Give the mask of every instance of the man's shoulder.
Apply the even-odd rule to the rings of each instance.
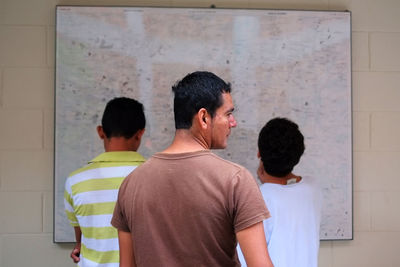
[[[221,165],[221,164],[227,167],[238,171],[243,170],[247,170],[243,166],[237,163],[230,161],[219,156],[217,154],[211,153],[212,161],[212,163],[216,164]]]
[[[210,150],[203,150],[199,151],[184,153],[169,154],[163,153],[155,153],[146,163],[141,166],[143,167],[149,167],[154,164],[158,164],[158,160],[167,160],[171,162],[182,161],[192,162],[194,164],[199,163],[199,167],[203,168],[206,166],[211,166],[209,167],[215,166],[219,169],[224,168],[232,169],[238,171],[246,168],[238,164],[222,158],[214,153]]]

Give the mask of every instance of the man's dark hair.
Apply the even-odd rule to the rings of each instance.
[[[174,100],[174,107],[175,125],[176,129],[189,129],[192,125],[192,121],[194,116],[201,108],[205,108],[210,115],[214,117],[217,108],[223,105],[222,93],[230,93],[231,89],[230,85],[211,72],[199,71],[186,75],[182,80],[178,82],[171,88],[175,95]]]
[[[112,99],[108,102],[105,108],[102,119],[102,127],[105,134],[108,138],[114,137],[118,137],[131,138],[137,131],[145,128],[145,117],[143,109],[143,105],[139,102],[133,99],[124,97],[120,97]]]
[[[299,129],[297,124],[285,118],[275,118],[267,122],[260,132],[258,140],[258,147],[262,163],[263,161],[264,170],[270,175],[277,177],[283,177],[290,173],[299,161],[305,149],[303,136]]]

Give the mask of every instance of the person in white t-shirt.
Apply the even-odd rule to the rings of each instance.
[[[318,267],[319,238],[321,211],[321,191],[316,180],[311,177],[302,177],[294,174],[292,170],[298,163],[305,149],[303,136],[299,129],[297,124],[285,118],[274,118],[263,127],[259,135],[258,144],[260,163],[257,173],[262,184],[260,188],[264,199],[270,211],[271,217],[264,221],[264,230],[271,259],[275,267]],[[238,246],[238,253],[242,266],[246,266]]]

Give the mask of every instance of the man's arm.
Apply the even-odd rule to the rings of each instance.
[[[236,233],[237,239],[245,259],[248,267],[273,267],[268,251],[264,231],[263,224],[264,223],[260,222],[255,224]]]
[[[70,256],[73,259],[74,263],[78,263],[80,261],[80,257],[81,243],[81,234],[82,236],[81,230],[79,226],[75,226],[77,227],[74,227],[75,234],[76,244],[71,253]]]
[[[134,253],[132,239],[131,233],[129,232],[125,232],[121,230],[118,230],[119,246],[120,252],[120,267],[136,267]]]

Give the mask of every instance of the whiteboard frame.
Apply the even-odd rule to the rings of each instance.
[[[56,29],[56,45],[55,54],[56,52],[55,63],[55,107],[54,130],[55,131],[54,150],[54,195],[53,237],[53,241],[57,243],[74,242],[74,237],[72,234],[71,238],[67,239],[63,237],[57,237],[61,233],[57,228],[57,220],[60,214],[60,210],[57,207],[56,203],[60,201],[61,196],[57,189],[57,185],[63,184],[65,180],[66,176],[59,173],[59,166],[57,157],[57,153],[60,148],[57,138],[57,131],[59,131],[57,124],[57,112],[65,112],[65,110],[59,110],[59,106],[57,103],[57,97],[59,94],[60,89],[57,82],[61,71],[58,68],[58,46],[59,42],[57,34],[58,25],[59,21],[57,20]],[[350,40],[349,38],[350,46],[350,89],[351,99],[348,100],[350,104],[350,127],[352,127],[352,91],[351,55],[351,13],[348,11],[337,11],[331,10],[327,11],[321,10],[292,10],[270,9],[224,9],[186,8],[152,7],[139,7],[107,6],[67,6],[64,5],[56,7],[56,16],[58,19],[58,11],[63,8],[104,8],[149,9],[160,10],[161,13],[164,10],[182,10],[182,12],[186,12],[189,10],[202,10],[216,12],[220,10],[236,12],[237,10],[252,12],[255,10],[269,12],[328,12],[326,13],[335,12],[348,12],[350,17]],[[350,128],[351,133],[350,135],[351,141],[350,153],[351,157],[350,159],[351,171],[350,178],[351,194],[350,199],[351,197],[351,225],[348,226],[351,228],[351,235],[344,238],[325,238],[321,236],[321,240],[325,241],[336,240],[352,240],[354,228],[353,225],[353,187],[353,157],[352,144],[353,134]],[[98,151],[102,151],[102,144],[98,143],[99,147]],[[83,166],[78,164],[75,169]],[[148,122],[152,119],[147,117],[146,117]],[[170,102],[173,101],[171,97]],[[73,171],[74,169],[69,170]]]

